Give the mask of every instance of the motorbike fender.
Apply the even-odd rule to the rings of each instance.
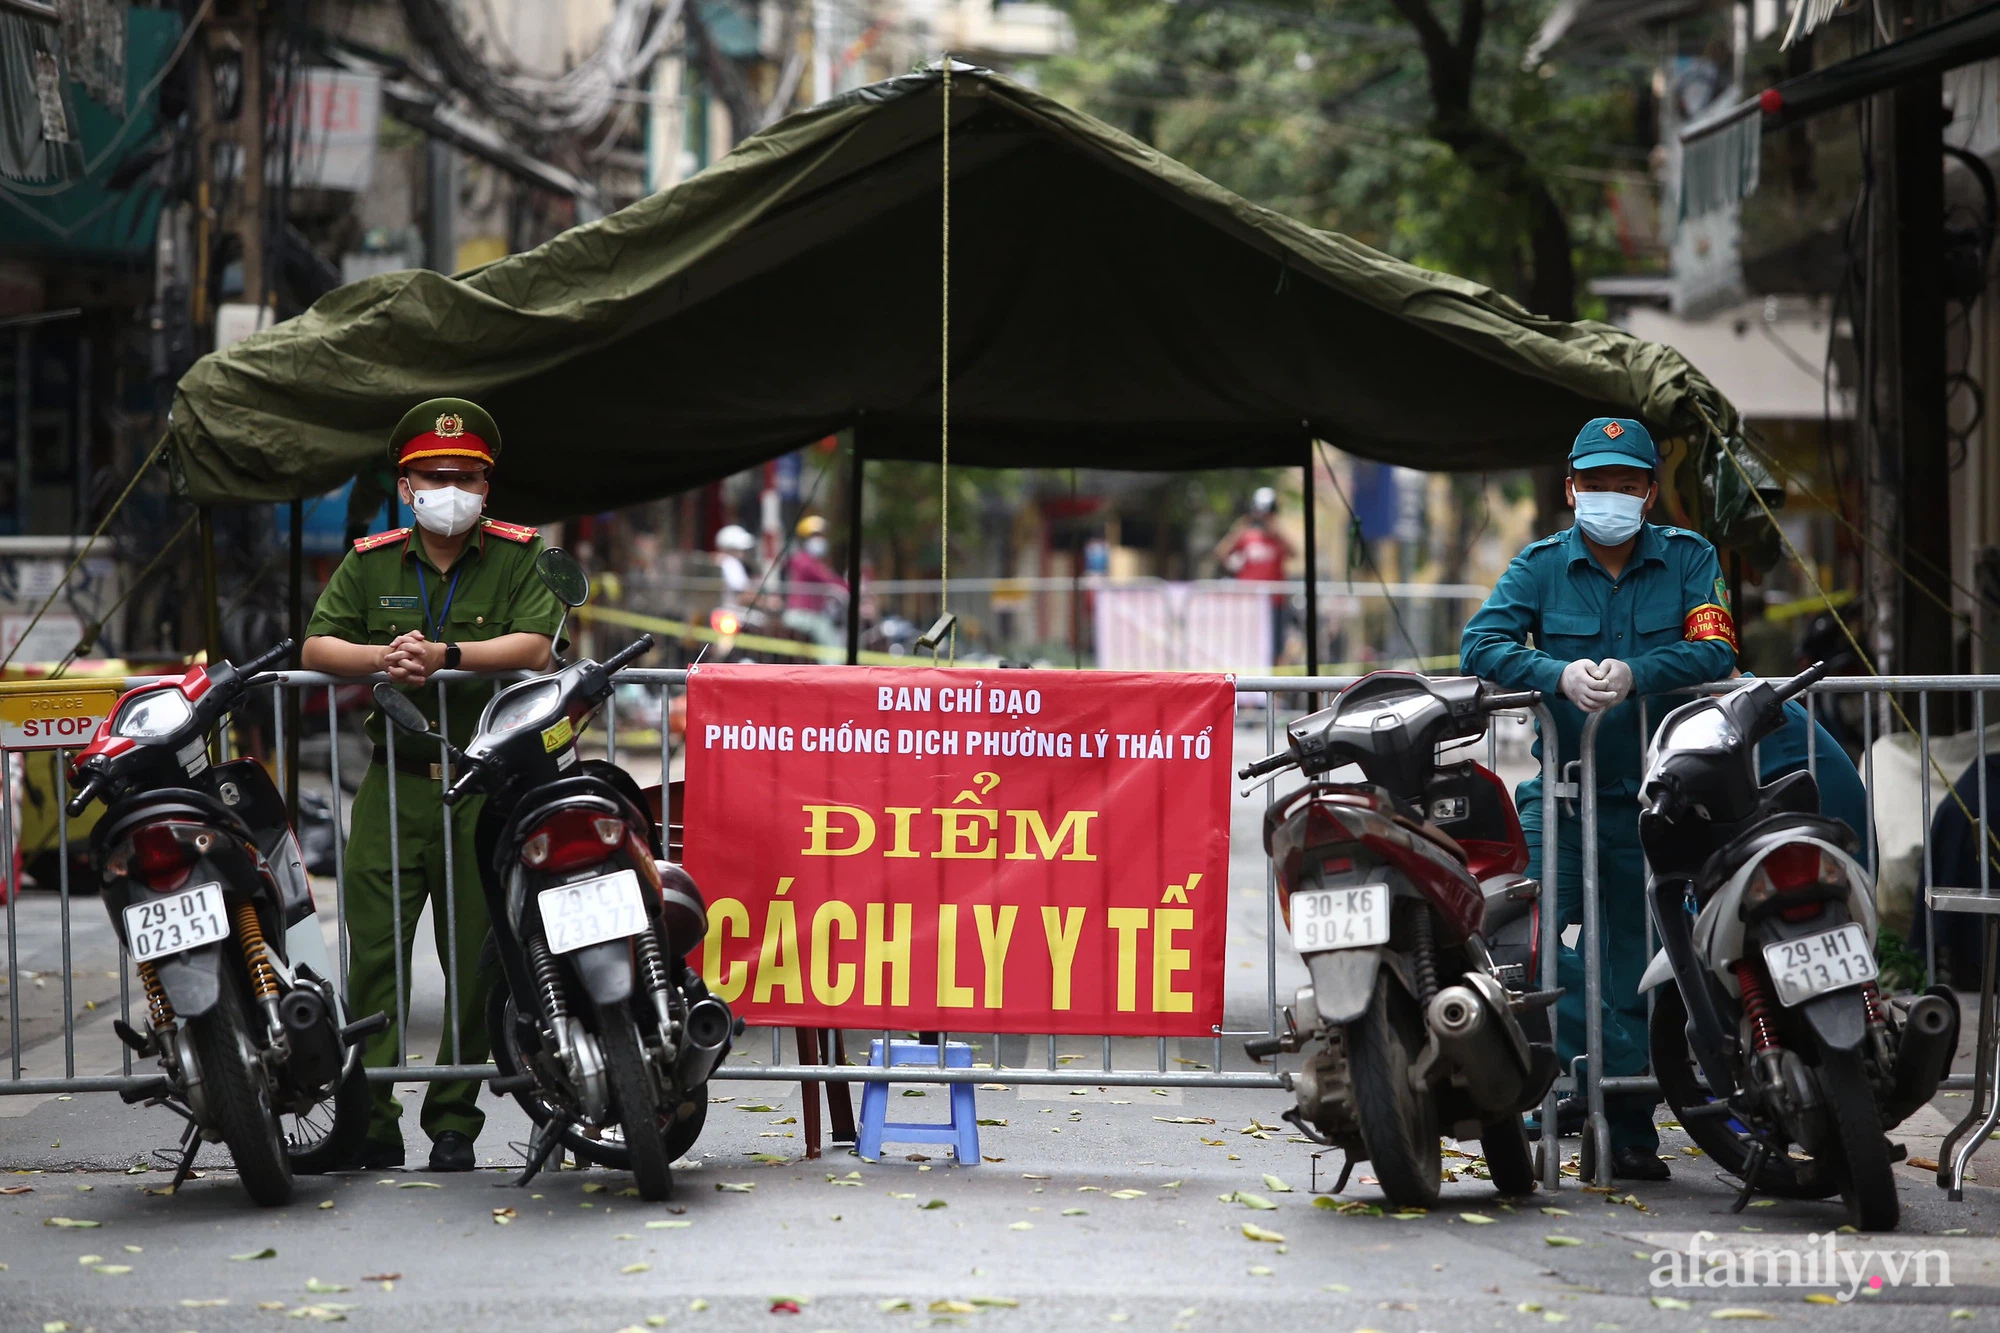
[[[1866,1015],[1861,992],[1853,988],[1817,996],[1800,1007],[1802,1016],[1826,1050],[1858,1051],[1866,1039]]]
[[[159,959],[153,963],[155,974],[179,1018],[184,1019],[197,1017],[212,1010],[221,999],[222,979],[222,959],[220,942]]]
[[[1642,975],[1637,988],[1639,993],[1643,994],[1659,986],[1675,980],[1671,961],[1666,951],[1662,949],[1657,951]]]
[[[1846,899],[1847,919],[1862,926],[1872,947],[1878,935],[1878,918],[1872,898],[1872,879],[1850,853],[1822,839],[1808,836],[1773,836],[1762,852],[1744,863],[1710,898],[1697,919],[1694,931],[1695,954],[1708,966],[1731,998],[1741,1000],[1741,991],[1733,966],[1749,952],[1746,934],[1748,927],[1742,916],[1742,902],[1751,879],[1765,857],[1781,847],[1800,843],[1812,845],[1841,863],[1850,889]]]
[[[1404,989],[1414,996],[1414,988],[1405,972],[1401,958],[1385,945],[1314,953],[1305,959],[1313,984],[1314,1003],[1321,1021],[1329,1025],[1343,1025],[1359,1018],[1365,1013],[1374,997],[1378,972],[1386,967]]]
[[[603,1006],[628,1000],[633,992],[634,972],[629,939],[622,938],[580,948],[566,956],[595,1005]]]

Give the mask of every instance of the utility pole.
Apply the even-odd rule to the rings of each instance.
[[[1944,117],[1941,77],[1914,78],[1875,98],[1871,107],[1874,186],[1869,195],[1864,344],[1869,362],[1859,414],[1864,468],[1874,479],[1867,488],[1865,526],[1874,548],[1865,555],[1867,589],[1873,608],[1870,649],[1879,670],[1900,674],[1946,674],[1957,670],[1956,621],[1949,608],[1952,543],[1949,440],[1947,421],[1944,238]],[[1899,36],[1909,5],[1898,5]]]

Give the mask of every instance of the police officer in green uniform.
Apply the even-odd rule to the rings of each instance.
[[[1659,692],[1726,678],[1735,667],[1735,631],[1715,549],[1698,534],[1644,521],[1658,498],[1658,456],[1648,430],[1637,420],[1597,418],[1582,427],[1570,452],[1566,491],[1577,516],[1575,526],[1532,544],[1516,557],[1462,635],[1462,669],[1508,688],[1534,688],[1548,695],[1563,764],[1577,758],[1585,714],[1607,712],[1597,734],[1598,838],[1605,1076],[1644,1074],[1648,1064],[1647,1009],[1637,985],[1646,964],[1645,862],[1637,835],[1638,793],[1642,772],[1641,697],[1653,726],[1682,699]],[[1640,1094],[1606,1098],[1615,1177],[1656,1180],[1668,1178],[1652,1119],[1652,1099]],[[1582,1051],[1585,1026],[1583,964],[1577,949],[1559,950],[1559,1043],[1565,1064]],[[1581,836],[1577,818],[1565,809],[1558,832],[1558,918],[1564,927],[1581,920]],[[1540,779],[1537,775],[1517,789],[1518,810],[1532,850],[1528,874],[1539,877],[1545,853]],[[1565,1100],[1562,1130],[1571,1133],[1582,1118],[1581,1102]]]
[[[441,670],[494,671],[547,668],[563,609],[535,572],[543,544],[534,530],[482,517],[490,479],[502,443],[488,413],[464,400],[440,397],[409,410],[390,438],[389,459],[402,503],[410,507],[418,525],[361,538],[336,570],[316,605],[301,658],[306,669],[346,676],[386,673],[435,723],[440,685],[429,678]],[[390,793],[383,719],[367,722],[376,752],[353,803],[345,882],[350,949],[349,1005],[356,1012],[398,1013],[397,950],[406,978],[420,911],[430,901],[438,955],[449,961],[455,948],[459,979],[448,979],[447,1012],[456,1015],[459,1049],[451,1050],[449,1019],[438,1062],[476,1065],[489,1057],[482,1000],[493,978],[476,974],[489,924],[474,836],[480,801],[467,799],[452,812],[449,840],[454,864],[448,912],[445,874],[446,833],[437,742],[405,733],[397,736],[395,808],[400,866],[390,846]],[[432,1141],[431,1170],[471,1170],[475,1164],[473,1144],[484,1122],[476,1080],[431,1083],[424,1101],[420,1124]],[[400,1166],[405,1159],[399,1105],[388,1083],[377,1083],[367,1140],[356,1164],[368,1170]],[[468,742],[494,684],[462,680],[444,686],[449,736],[460,747]],[[393,1025],[366,1044],[365,1065],[393,1066],[401,1038]],[[401,937],[396,935],[399,878]]]

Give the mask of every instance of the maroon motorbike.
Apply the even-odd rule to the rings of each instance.
[[[1284,1116],[1310,1138],[1347,1153],[1339,1189],[1357,1159],[1368,1159],[1386,1196],[1398,1206],[1427,1207],[1439,1197],[1442,1134],[1480,1141],[1491,1181],[1504,1196],[1532,1193],[1536,1176],[1521,1114],[1540,1101],[1559,1070],[1552,1046],[1530,1036],[1557,993],[1529,991],[1539,891],[1522,874],[1529,852],[1510,795],[1496,774],[1475,762],[1438,763],[1439,746],[1484,736],[1493,712],[1540,703],[1538,691],[1499,693],[1473,678],[1432,679],[1384,670],[1348,686],[1327,707],[1288,726],[1288,749],[1242,769],[1245,780],[1296,767],[1309,782],[1278,799],[1265,814],[1264,843],[1276,869],[1286,923],[1311,977],[1288,1011],[1288,1031],[1247,1044],[1255,1059],[1304,1050],[1301,1068],[1286,1075],[1296,1103]],[[1530,947],[1513,965],[1496,963],[1487,931],[1504,929]],[[1361,780],[1331,783],[1322,777],[1351,765]]]

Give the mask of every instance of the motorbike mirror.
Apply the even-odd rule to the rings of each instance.
[[[589,597],[589,580],[579,562],[562,548],[551,547],[544,550],[538,558],[536,567],[538,575],[560,601],[568,607],[573,608],[583,605]]]
[[[372,692],[375,703],[386,718],[399,729],[419,733],[430,731],[430,724],[417,707],[408,697],[389,683],[385,681],[375,683]]]

